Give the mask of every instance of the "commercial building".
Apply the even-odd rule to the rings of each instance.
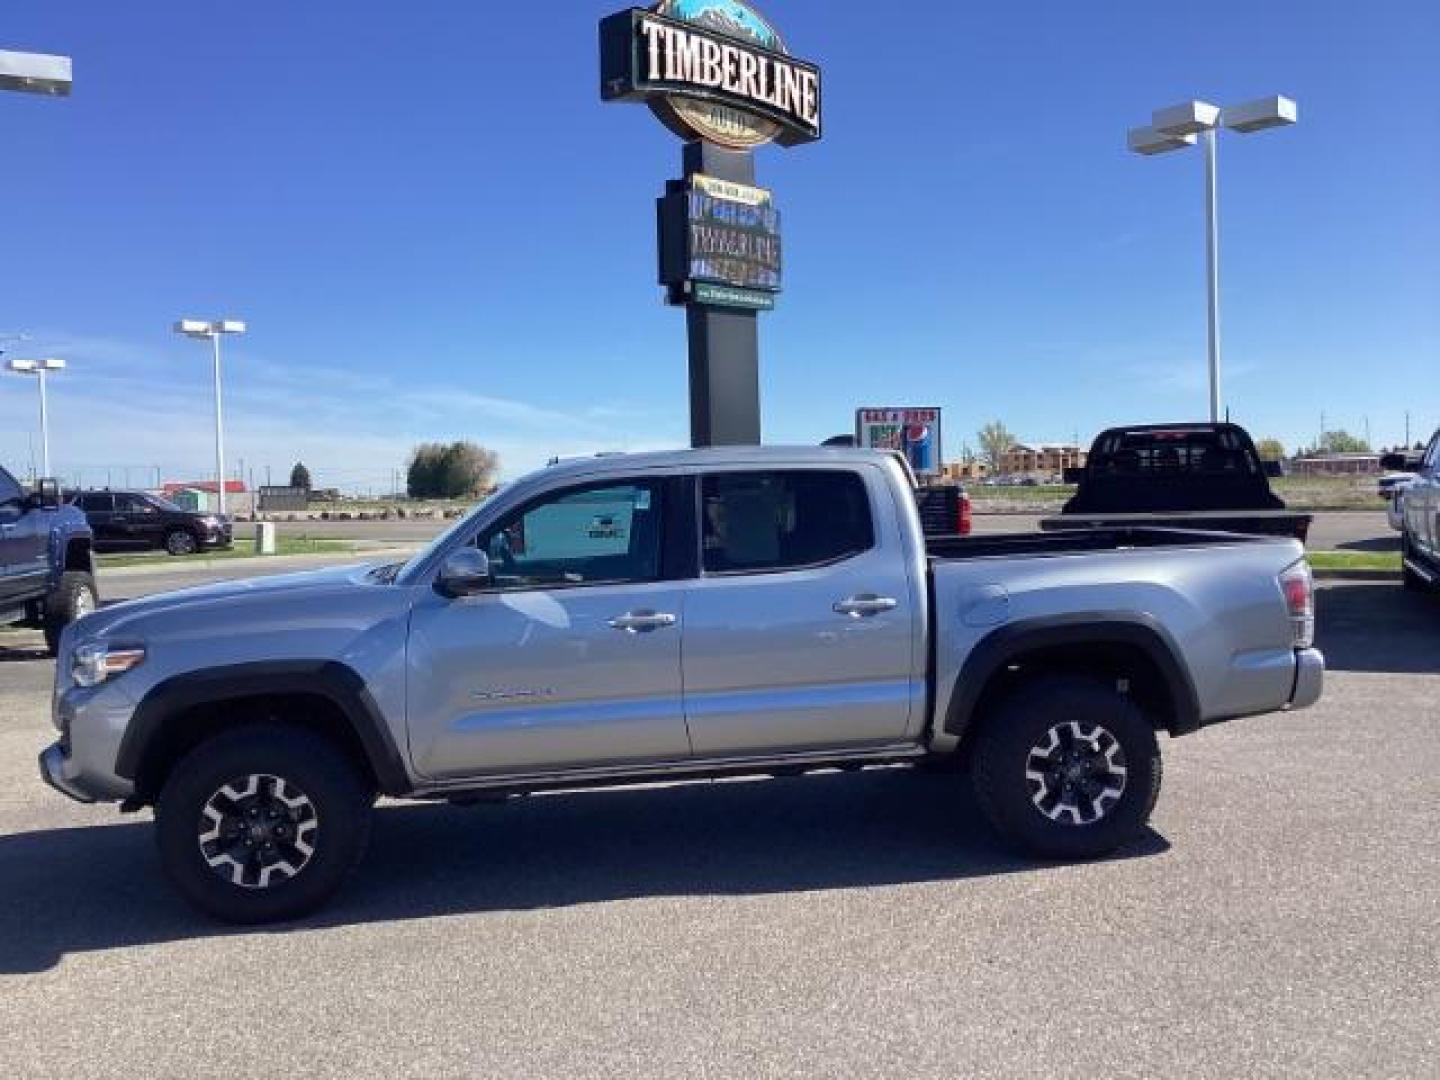
[[[1058,475],[1068,468],[1083,468],[1088,458],[1088,452],[1075,445],[1054,444],[1030,445],[1017,443],[1001,455],[999,472],[1003,475]]]
[[[1381,473],[1379,453],[1332,453],[1297,457],[1289,463],[1290,472],[1299,475],[1368,475]]]
[[[945,480],[960,483],[973,482],[982,480],[991,474],[988,465],[978,459],[974,459],[969,461],[948,463],[942,467],[942,475]]]

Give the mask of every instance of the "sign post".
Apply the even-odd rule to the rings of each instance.
[[[634,8],[608,17],[600,25],[602,100],[644,102],[667,128],[684,139],[682,179],[669,181],[658,206],[659,278],[670,304],[686,308],[689,359],[692,446],[759,444],[761,435],[759,385],[758,312],[772,310],[782,281],[780,217],[770,192],[755,186],[754,149],[773,141],[788,147],[820,139],[820,70],[789,55],[782,38],[761,14],[742,0],[662,0],[651,9]]]

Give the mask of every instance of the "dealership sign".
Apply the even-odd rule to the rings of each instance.
[[[660,245],[660,283],[670,289],[673,303],[695,300],[717,306],[764,310],[774,309],[774,295],[782,289],[782,245],[779,215],[769,190],[696,174],[683,181],[673,181],[659,203]]]
[[[601,92],[605,101],[645,101],[668,128],[686,140],[701,139],[732,150],[749,150],[773,141],[787,147],[814,141],[821,137],[821,83],[819,67],[790,57],[781,36],[753,7],[738,0],[663,0],[652,9],[630,9],[601,22]]]
[[[864,408],[857,410],[856,437],[858,446],[902,453],[918,475],[936,475],[942,471],[941,442],[941,410],[937,408]]]

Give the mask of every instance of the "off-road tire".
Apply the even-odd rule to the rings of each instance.
[[[318,909],[338,891],[365,853],[370,829],[373,793],[355,765],[330,740],[305,730],[277,724],[256,724],[226,731],[192,749],[171,770],[155,808],[156,836],[163,868],[181,894],[198,909],[222,921],[240,924],[259,924],[297,919]],[[216,869],[208,860],[200,839],[214,820],[205,816],[218,793],[254,777],[284,780],[286,793],[304,795],[316,822],[306,840],[312,851],[295,874],[263,887],[239,885],[229,879],[230,868]]]
[[[972,776],[978,803],[986,819],[1007,842],[1028,854],[1068,861],[1103,857],[1138,836],[1146,825],[1158,798],[1163,770],[1154,726],[1137,705],[1105,683],[1084,677],[1052,676],[1036,680],[998,702],[981,721],[974,749]],[[1122,792],[1097,819],[1085,823],[1053,820],[1036,802],[1043,795],[1042,785],[1027,778],[1032,753],[1057,729],[1067,728],[1074,722],[1086,729],[1100,728],[1109,733],[1123,758],[1125,773]]]
[[[182,556],[194,554],[200,550],[200,543],[193,533],[187,529],[177,528],[169,531],[165,534],[163,542],[166,552],[173,556]]]
[[[62,574],[59,584],[45,599],[42,626],[47,647],[52,656],[56,654],[63,631],[71,622],[98,609],[98,591],[93,577],[90,573],[82,571],[67,571]]]

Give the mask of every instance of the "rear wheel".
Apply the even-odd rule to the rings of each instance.
[[[250,924],[296,919],[315,910],[331,898],[360,859],[368,841],[372,796],[355,767],[331,742],[307,731],[265,724],[224,733],[196,747],[175,766],[156,805],[157,839],[164,869],[181,893],[197,908],[223,921]]]
[[[1136,704],[1101,682],[1085,678],[1056,676],[1038,680],[1003,700],[981,724],[975,748],[973,778],[981,810],[1003,838],[1031,854],[1062,859],[1084,859],[1105,855],[1139,835],[1154,808],[1161,784],[1161,761],[1154,727]]]
[[[199,544],[194,534],[185,529],[174,529],[166,534],[164,540],[164,548],[171,556],[180,556],[193,554],[198,550]]]
[[[98,606],[98,592],[92,575],[82,571],[64,572],[56,589],[44,600],[43,629],[48,650],[53,656],[58,648],[60,638],[66,626],[80,618],[96,610]]]

